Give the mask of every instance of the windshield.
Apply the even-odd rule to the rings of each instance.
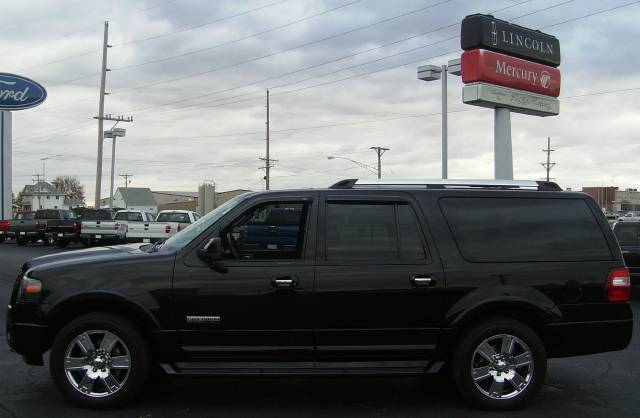
[[[169,238],[163,245],[163,249],[174,250],[179,250],[188,244],[206,230],[228,212],[248,197],[251,193],[245,193],[231,199],[207,214],[192,224],[187,228]]]

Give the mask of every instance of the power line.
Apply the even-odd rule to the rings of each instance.
[[[623,8],[628,6],[640,3],[640,0],[638,0],[606,9],[601,10],[596,12],[592,12],[581,16],[568,19],[560,22],[545,26],[544,26],[539,29],[546,29],[557,26],[567,23],[575,21],[594,16],[600,14]]]
[[[227,20],[228,20],[270,7],[286,2],[291,0],[279,0],[274,2],[230,15],[222,17],[196,25],[184,27],[176,30],[160,34],[121,43],[115,46],[125,46],[140,43],[165,37],[197,29]]]
[[[156,59],[133,64],[126,65],[121,67],[113,68],[113,71],[119,71],[132,68],[153,64],[184,57],[225,46],[226,46],[268,33],[272,32],[312,19],[361,2],[363,0],[353,0],[353,1],[310,15],[295,20],[282,25],[277,26],[239,38],[211,46],[190,51],[179,54]]]
[[[280,74],[260,80],[254,81],[233,87],[206,93],[157,105],[147,106],[133,111],[139,112],[158,107],[206,97],[212,95],[230,91],[271,80],[291,75],[339,61],[386,47],[445,29],[457,26],[460,21],[435,28],[430,30],[371,48],[317,64]],[[264,58],[304,47],[366,28],[424,10],[425,7],[382,20],[344,32],[309,42],[262,56],[224,66],[219,67],[195,74],[175,78],[169,81],[175,81],[238,66]],[[286,84],[287,85],[298,83],[309,79],[321,77],[381,60],[427,47],[438,43],[457,38],[457,36],[411,49],[406,51],[338,70],[333,72]],[[563,5],[574,0],[569,0],[510,19],[514,20]],[[502,8],[488,12],[493,13],[515,7],[531,0],[527,0]],[[138,89],[164,83],[164,81],[136,87]],[[185,108],[198,107],[204,103],[198,103],[180,107]],[[232,97],[240,97],[262,92],[260,90]],[[426,7],[430,8],[442,4],[437,3]],[[172,109],[165,112],[179,111],[176,109]],[[226,100],[229,98],[213,100],[215,101]],[[282,86],[273,86],[270,88],[277,88]]]

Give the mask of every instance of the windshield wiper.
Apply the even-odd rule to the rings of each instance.
[[[150,248],[148,252],[157,252],[162,246],[165,243],[166,239],[167,238],[163,239],[154,243],[152,247]]]

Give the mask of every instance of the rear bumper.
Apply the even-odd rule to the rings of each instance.
[[[571,322],[548,324],[545,329],[546,333],[545,343],[549,357],[564,357],[582,355],[621,350],[627,347],[631,340],[633,332],[633,319],[628,319],[601,321]]]
[[[80,236],[82,240],[85,240],[90,239],[96,241],[119,241],[124,240],[124,237],[119,235],[110,233],[111,234],[95,234],[91,233],[93,234],[81,234]]]
[[[79,240],[79,234],[75,233],[63,232],[50,232],[46,234],[48,238],[50,238],[54,240],[55,241],[61,240],[70,241]]]

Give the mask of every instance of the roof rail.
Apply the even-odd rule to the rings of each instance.
[[[559,191],[563,190],[557,184],[553,182],[526,180],[473,180],[451,179],[436,179],[432,180],[422,179],[345,179],[334,184],[330,188],[335,189],[374,188],[395,188],[393,187],[436,189],[461,188],[505,189],[517,189],[547,191]]]

